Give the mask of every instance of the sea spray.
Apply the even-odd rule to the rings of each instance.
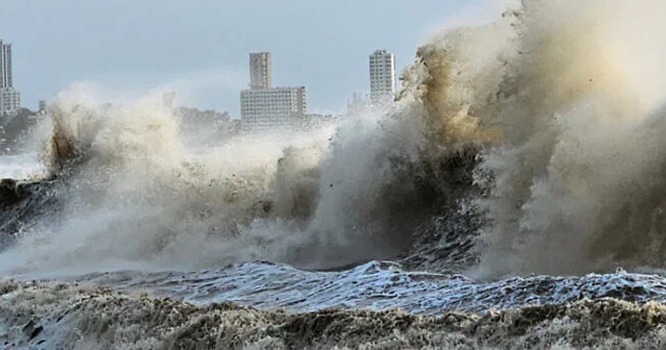
[[[130,266],[189,270],[257,259],[284,262],[311,269],[329,269],[376,259],[437,251],[476,266],[462,266],[446,258],[429,262],[427,267],[443,271],[452,264],[476,276],[494,277],[534,272],[575,273],[663,265],[663,164],[660,160],[663,138],[663,66],[659,58],[664,56],[663,4],[656,2],[534,1],[512,4],[493,24],[454,29],[433,37],[417,51],[417,61],[403,73],[403,88],[394,106],[307,133],[243,135],[210,147],[192,149],[181,136],[173,114],[147,98],[115,106],[102,106],[76,89],[63,93],[50,109],[54,130],[48,149],[52,172],[68,185],[61,192],[63,208],[26,232],[1,258],[10,265],[35,270],[87,265],[91,270]],[[450,254],[463,245],[465,254]],[[441,221],[454,217],[456,225]]]

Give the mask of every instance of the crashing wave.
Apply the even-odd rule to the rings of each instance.
[[[532,273],[582,274],[587,272],[663,265],[664,164],[661,160],[664,90],[662,58],[666,56],[665,4],[647,0],[587,2],[533,0],[512,5],[493,24],[459,28],[434,37],[417,51],[417,60],[403,75],[403,88],[393,109],[339,122],[336,126],[306,133],[240,136],[215,147],[190,149],[180,136],[173,113],[145,99],[122,106],[102,106],[86,100],[74,91],[64,92],[51,108],[53,136],[49,144],[48,163],[60,182],[58,206],[48,218],[22,228],[21,238],[0,257],[9,271],[52,269],[83,265],[93,270],[136,267],[190,270],[252,260],[283,262],[307,269],[332,269],[380,258],[398,259],[411,268],[458,272],[489,278]]]

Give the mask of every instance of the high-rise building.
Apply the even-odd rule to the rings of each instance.
[[[241,117],[247,129],[256,130],[264,130],[277,129],[289,126],[295,121],[304,116],[307,111],[306,96],[305,86],[298,87],[280,87],[264,89],[253,89],[241,91],[240,99],[241,101]]]
[[[38,104],[38,113],[39,115],[43,115],[47,113],[47,101],[45,100],[40,100]]]
[[[11,44],[5,44],[1,38],[0,41],[0,88],[13,87],[12,74],[12,65]]]
[[[241,119],[245,130],[270,130],[287,128],[302,120],[307,112],[306,91],[304,86],[294,87],[271,87],[271,57],[269,52],[250,53],[250,89],[241,91],[240,95]]]
[[[356,92],[354,92],[351,100],[348,100],[347,107],[347,115],[351,115],[350,116],[363,114],[369,106],[369,100],[367,94],[363,94]]]
[[[0,115],[14,112],[20,107],[20,93],[13,88],[12,64],[12,53],[11,44],[5,44],[1,38],[0,41]]]
[[[5,88],[0,88],[0,115],[12,114],[17,111],[21,104],[20,96],[19,92],[12,87],[7,87]]]
[[[395,55],[384,50],[375,50],[369,57],[370,93],[371,103],[376,104],[393,100],[393,96],[395,92]]]
[[[258,53],[250,53],[250,85],[251,89],[266,89],[271,88],[272,82],[272,69],[271,56],[269,52],[262,52]]]

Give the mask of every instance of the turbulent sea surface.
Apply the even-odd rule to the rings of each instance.
[[[417,50],[415,63],[403,73],[403,85],[394,105],[377,107],[307,131],[230,135],[211,146],[187,144],[197,138],[196,127],[180,128],[177,116],[150,96],[122,105],[103,105],[78,85],[61,93],[31,137],[41,146],[22,155],[0,157],[0,349],[363,349],[664,348],[666,336],[666,94],[666,3],[648,0],[566,1],[527,0],[509,5],[492,23],[454,29],[433,35]]]

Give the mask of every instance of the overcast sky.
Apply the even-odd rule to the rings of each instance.
[[[234,0],[0,0],[0,37],[13,44],[14,83],[22,93],[23,105],[35,109],[39,99],[51,99],[74,82],[83,81],[102,86],[109,96],[135,96],[159,87],[173,87],[177,92],[177,102],[184,105],[229,111],[237,117],[239,108],[239,91],[249,84],[248,53],[254,51],[270,51],[273,59],[273,86],[306,85],[310,112],[332,112],[342,110],[354,91],[367,92],[369,88],[367,67],[369,54],[375,49],[384,48],[396,54],[398,71],[413,60],[416,47],[438,28],[475,16],[486,1],[476,0]]]

